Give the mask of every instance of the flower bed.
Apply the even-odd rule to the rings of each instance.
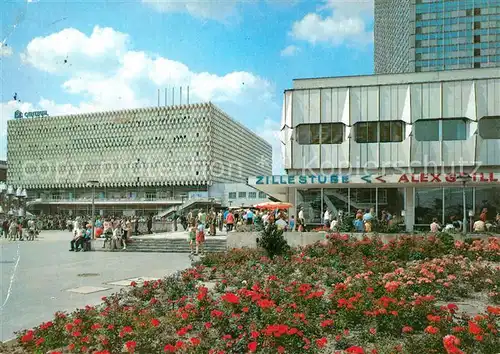
[[[478,240],[469,243],[455,242],[435,237],[402,237],[385,245],[378,238],[358,240],[340,235],[329,235],[327,240],[310,246],[290,250],[286,257],[267,258],[261,250],[234,250],[224,254],[207,255],[201,264],[165,280],[132,285],[131,289],[104,299],[102,305],[95,307],[88,306],[71,314],[58,313],[53,320],[19,334],[17,352],[22,353],[72,352],[107,353],[135,352],[140,353],[338,353],[495,353],[500,346],[498,332],[500,324],[499,272],[500,248],[498,239]],[[484,313],[472,316],[462,312],[454,303],[474,296]]]

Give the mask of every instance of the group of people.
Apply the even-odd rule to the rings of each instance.
[[[2,228],[0,234],[0,239],[2,235],[9,240],[13,241],[18,240],[22,241],[24,240],[31,241],[35,240],[38,236],[40,229],[37,223],[34,218],[19,218],[11,217],[3,220],[2,224]]]
[[[487,232],[500,231],[500,213],[497,213],[495,218],[493,219],[489,217],[489,213],[487,208],[483,208],[478,218],[475,219],[475,221],[471,222],[470,229],[469,231],[476,232],[476,233]],[[450,232],[463,232],[463,223],[460,219],[455,216],[451,216],[449,222],[443,227],[439,222],[437,218],[433,218],[433,221],[430,226],[430,230],[433,234],[441,231]]]
[[[111,250],[120,249],[126,250],[127,246],[131,239],[134,228],[133,226],[134,222],[130,217],[118,218],[97,218],[95,221],[94,231],[92,227],[92,221],[84,222],[84,218],[77,217],[73,225],[73,238],[70,243],[71,247],[70,251],[89,250],[88,244],[92,238],[104,238],[103,249],[108,244]]]

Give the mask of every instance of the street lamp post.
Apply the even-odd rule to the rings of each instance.
[[[97,186],[99,182],[95,180],[89,180],[87,183],[87,185],[92,187],[92,220],[91,218],[92,224],[92,234],[91,238],[94,239],[95,237],[95,190],[96,184]]]
[[[466,195],[466,184],[473,178],[469,175],[459,175],[456,180],[462,183],[462,185],[463,213],[462,230],[463,234],[467,234],[467,216]]]

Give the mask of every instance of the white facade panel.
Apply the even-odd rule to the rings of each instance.
[[[321,92],[321,122],[324,123],[334,122],[333,115],[332,116],[333,106],[332,93],[332,89],[322,89]]]
[[[442,95],[441,88],[441,83],[437,82],[438,83],[432,83],[422,84],[421,109],[421,119],[436,119],[442,117],[442,110],[441,99]]]
[[[317,89],[315,90],[310,90],[309,95],[309,112],[308,123],[320,123],[321,105],[321,91]]]
[[[292,122],[294,127],[300,124],[304,123],[308,123],[309,117],[309,90],[302,90],[300,91],[295,91],[293,95],[292,112]]]

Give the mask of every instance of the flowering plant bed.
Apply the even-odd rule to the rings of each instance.
[[[450,242],[438,237],[402,237],[386,244],[376,238],[359,240],[336,234],[314,245],[289,250],[287,255],[268,259],[261,250],[236,249],[224,254],[212,254],[205,257],[199,265],[167,279],[132,285],[131,289],[103,299],[103,304],[96,307],[88,306],[71,314],[57,313],[52,321],[18,334],[18,345],[10,352],[27,353],[120,353],[124,352],[151,353],[356,353],[496,353],[500,347],[498,331],[500,324],[499,268],[500,246],[498,239]],[[457,303],[475,306],[476,311],[463,311]]]

